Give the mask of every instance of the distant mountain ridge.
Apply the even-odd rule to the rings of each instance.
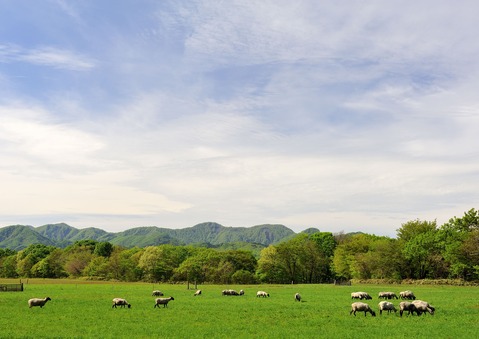
[[[83,229],[78,229],[65,223],[51,224],[36,227],[25,225],[13,225],[0,228],[0,248],[8,248],[14,250],[20,250],[32,244],[39,243],[59,247],[65,247],[79,240],[86,240],[107,241],[115,245],[120,245],[126,247],[143,247],[164,244],[185,245],[189,244],[202,243],[214,245],[220,245],[230,243],[250,243],[265,246],[279,242],[295,235],[296,233],[284,225],[276,224],[267,224],[248,227],[227,227],[214,222],[207,222],[181,229],[174,229],[162,228],[154,226],[138,227],[115,233],[107,232],[101,229],[92,227]]]

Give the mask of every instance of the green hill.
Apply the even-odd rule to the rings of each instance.
[[[26,247],[31,244],[38,244],[51,245],[56,246],[56,242],[49,239],[43,236],[37,232],[32,226],[17,225],[9,226],[0,229],[0,248],[8,248],[12,250],[20,250]]]
[[[25,248],[32,244],[38,243],[60,247],[65,247],[81,240],[108,241],[115,245],[120,245],[126,247],[143,247],[164,244],[182,245],[204,243],[216,247],[223,244],[236,243],[246,243],[255,244],[256,251],[260,245],[264,247],[292,237],[296,234],[284,225],[261,225],[250,227],[226,227],[214,222],[207,222],[181,229],[175,229],[161,228],[153,226],[133,228],[122,232],[115,233],[107,232],[101,229],[92,227],[82,229],[78,229],[63,223],[45,225],[35,228],[31,226],[15,225],[0,228],[0,247],[17,250]]]

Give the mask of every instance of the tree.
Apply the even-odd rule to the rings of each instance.
[[[281,259],[275,246],[271,245],[262,250],[260,253],[260,257],[258,261],[258,265],[257,274],[261,282],[268,283],[286,283],[288,279],[287,277],[286,270],[283,265]]]
[[[94,254],[100,256],[107,258],[110,257],[110,256],[113,251],[113,246],[111,243],[107,242],[100,242],[95,245]]]
[[[48,246],[41,244],[32,244],[23,250],[17,253],[17,272],[19,276],[26,277],[31,277],[35,275],[31,272],[33,266],[46,257],[56,248],[52,246]]]
[[[431,222],[427,221],[422,221],[416,218],[416,220],[405,222],[397,231],[397,238],[402,241],[406,242],[414,238],[418,235],[430,231],[435,231],[437,227],[436,220]]]

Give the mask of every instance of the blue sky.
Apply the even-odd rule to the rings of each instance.
[[[227,226],[250,226],[267,223],[282,223],[297,232],[312,226],[330,232],[360,231],[393,237],[400,225],[412,219],[435,220],[440,224],[477,206],[479,198],[479,96],[479,39],[479,5],[474,1],[443,2],[433,1],[307,1],[49,1],[3,0],[0,9],[0,227],[15,224],[40,225],[62,221],[79,228],[92,226],[115,232],[134,227],[150,225],[174,228],[189,227],[204,221],[215,221]]]

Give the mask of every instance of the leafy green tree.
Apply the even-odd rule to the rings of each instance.
[[[148,281],[155,282],[161,281],[165,278],[166,270],[164,263],[161,259],[162,252],[159,247],[155,246],[148,246],[144,251],[140,258],[138,265],[145,273],[145,276]]]
[[[436,231],[437,226],[436,221],[431,222],[429,221],[422,221],[417,219],[415,220],[409,221],[403,224],[397,231],[397,237],[399,241],[407,242],[413,239],[420,234],[425,233],[429,231]]]
[[[110,256],[113,251],[113,246],[111,243],[107,242],[100,242],[95,245],[94,254],[100,256],[107,258],[110,257]]]
[[[63,250],[57,248],[52,251],[49,255],[34,265],[31,270],[32,276],[36,277],[49,278],[59,278],[66,277],[67,273],[65,272],[64,267],[65,262],[64,257]]]
[[[87,266],[83,269],[82,274],[84,276],[94,279],[99,280],[97,279],[103,280],[107,278],[109,274],[109,270],[108,259],[103,256],[94,256]]]
[[[253,284],[257,283],[256,277],[255,276],[252,272],[245,270],[237,270],[232,276],[231,278],[233,283],[238,284]]]
[[[348,280],[353,277],[353,273],[352,266],[354,262],[354,254],[348,249],[347,245],[343,242],[336,247],[334,253],[332,264],[332,268],[337,278],[342,279]]]
[[[46,257],[56,248],[52,246],[48,246],[41,244],[32,244],[23,250],[17,253],[17,272],[19,276],[24,277],[33,277],[34,275],[32,271],[33,266]]]
[[[288,283],[288,278],[287,273],[279,254],[278,255],[277,247],[270,245],[262,250],[258,262],[258,267],[257,274],[260,281],[266,283]]]
[[[18,277],[17,266],[17,254],[15,254],[8,256],[4,256],[0,258],[0,277],[7,278],[16,278]]]
[[[139,265],[139,261],[144,251],[144,250],[137,247],[129,249],[124,249],[120,247],[114,247],[113,251],[108,259],[108,278],[117,280],[126,281],[137,281],[143,279],[144,275],[144,271]]]

